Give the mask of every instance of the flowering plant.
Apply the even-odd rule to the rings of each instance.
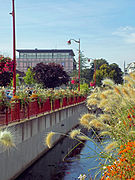
[[[21,108],[25,108],[27,105],[31,100],[28,95],[28,94],[25,89],[21,90],[18,90],[16,93],[17,96],[19,97],[21,105]]]
[[[1,56],[0,59],[0,74],[4,72],[8,72],[8,71],[12,72],[13,70],[13,62],[9,57],[5,57]]]
[[[16,95],[12,97],[10,102],[11,104],[12,106],[14,102],[15,104],[18,100],[19,102],[19,96],[16,96]]]
[[[93,82],[90,82],[90,86],[92,86],[92,87],[96,85],[95,82],[91,81]]]
[[[48,97],[47,94],[47,90],[42,89],[38,88],[36,94],[32,94],[32,95],[37,96],[37,100],[40,106],[41,104],[42,106],[43,102],[45,102],[46,101]]]
[[[106,167],[106,171],[104,172],[104,176],[100,179],[102,180],[111,179],[109,180],[114,180],[118,179],[119,180],[123,179],[134,180],[135,178],[135,167],[134,169],[135,163],[135,141],[131,141],[131,142],[126,143],[128,144],[121,145],[120,150],[118,154],[121,156],[116,160],[115,160],[113,164],[109,165]]]
[[[0,89],[0,108],[2,111],[6,108],[10,106],[10,102],[8,100],[5,94],[5,92],[3,88],[1,91]]]

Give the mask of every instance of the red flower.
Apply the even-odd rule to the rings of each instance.
[[[69,41],[66,42],[70,45],[71,43],[70,39]]]
[[[75,81],[73,80],[71,80],[71,84],[75,84]]]
[[[95,86],[95,82],[90,82],[90,86]]]

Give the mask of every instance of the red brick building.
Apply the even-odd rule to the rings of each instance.
[[[35,67],[36,65],[37,64],[41,62],[46,63],[50,63],[55,62],[55,63],[63,65],[65,71],[69,73],[70,72],[72,72],[75,68],[76,70],[76,62],[74,58],[75,54],[74,54],[73,50],[69,49],[52,49],[48,50],[44,49],[18,49],[17,52],[19,52],[19,58],[16,59],[17,64],[17,68],[19,71],[26,72],[29,67]]]

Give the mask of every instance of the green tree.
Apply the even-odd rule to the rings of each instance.
[[[117,64],[113,63],[114,64],[105,64],[101,65],[99,69],[97,70],[96,71],[96,85],[100,86],[102,84],[101,81],[106,78],[111,78],[109,79],[115,80],[113,81],[117,84],[122,84],[123,82],[122,74],[123,76],[123,74],[121,70]]]
[[[111,64],[108,66],[110,66],[110,70],[109,77],[114,80],[115,83],[118,84],[122,84],[123,82],[123,72],[122,71],[116,63]]]
[[[25,84],[30,85],[34,84],[35,82],[34,75],[31,68],[28,68],[27,73],[26,71],[26,75],[27,76],[23,77]]]
[[[90,62],[90,69],[93,70],[93,74],[94,72],[94,66],[96,66],[96,70],[98,70],[100,67],[101,66],[104,64],[107,64],[108,66],[108,62],[104,59],[103,58],[99,59],[95,59],[91,61],[93,62]]]
[[[80,53],[80,69],[81,71],[86,68],[87,68],[88,64],[88,58],[86,57],[85,56],[81,51]]]
[[[84,79],[87,84],[89,84],[93,79],[93,73],[94,71],[90,69],[86,68],[87,69],[83,69],[81,73],[81,78]]]
[[[93,79],[95,79],[95,75],[96,75],[96,85],[101,86],[102,83],[100,82],[105,78],[110,78],[109,75],[110,69],[108,64],[103,64],[99,67],[100,68],[96,70],[96,74],[95,74],[93,75]]]
[[[16,74],[16,86],[19,86],[20,85],[19,74]],[[12,78],[10,85],[8,86],[13,86],[13,80]]]
[[[86,67],[88,68],[86,68],[81,70],[81,78],[86,80],[84,81],[89,84],[92,80],[93,82],[94,70],[94,66],[96,66],[96,70],[98,70],[99,69],[101,65],[106,64],[108,64],[108,62],[104,59],[101,58],[101,59],[90,60],[89,69],[88,67],[88,63]],[[87,60],[88,62],[88,57]]]

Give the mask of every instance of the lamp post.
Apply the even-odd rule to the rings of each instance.
[[[90,60],[93,60],[94,62],[94,87],[96,87],[96,59],[94,59],[90,58],[89,60],[88,58],[88,62],[90,62]]]
[[[79,83],[78,84],[78,91],[80,91],[80,38],[79,40],[71,39],[67,42],[70,46],[71,42],[72,41],[73,41],[79,44],[79,55],[78,59],[79,61],[78,74]]]
[[[14,0],[12,0],[12,13],[9,13],[12,15],[13,19],[13,96],[15,96],[16,92],[16,55],[15,40],[15,11]]]

